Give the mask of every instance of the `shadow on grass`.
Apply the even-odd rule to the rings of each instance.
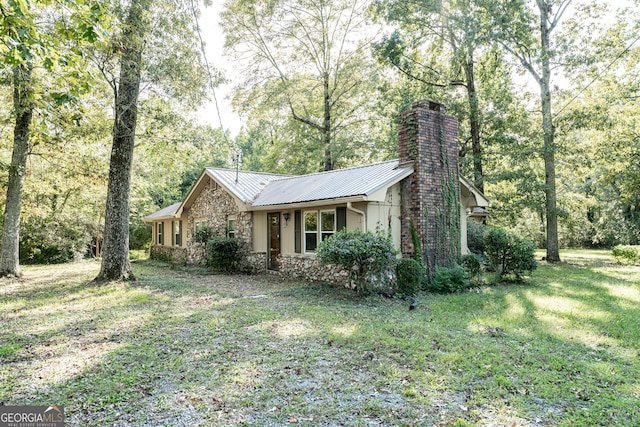
[[[611,293],[611,286],[638,289],[634,277],[569,266],[542,266],[531,286],[485,288],[458,295],[423,295],[419,309],[409,312],[405,303],[376,297],[359,297],[351,291],[325,285],[305,285],[259,279],[234,276],[205,277],[154,266],[136,264],[138,283],[105,285],[101,295],[91,295],[79,285],[61,288],[66,300],[62,304],[54,287],[38,307],[51,306],[51,310],[31,313],[33,323],[0,309],[7,322],[7,338],[21,346],[0,368],[0,401],[10,404],[64,404],[70,425],[154,425],[486,425],[634,425],[640,422],[637,404],[640,375],[636,351],[638,310],[626,304],[627,299]],[[30,352],[29,358],[14,357]]]

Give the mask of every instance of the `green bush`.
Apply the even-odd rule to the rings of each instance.
[[[396,277],[396,293],[403,295],[414,296],[420,289],[425,273],[424,267],[414,259],[398,259],[395,267]]]
[[[484,234],[484,239],[486,254],[493,267],[497,270],[501,278],[506,275],[512,274],[519,278],[526,272],[531,272],[537,268],[537,263],[535,259],[535,247],[534,243],[502,228],[488,228]]]
[[[612,256],[616,264],[623,265],[633,265],[640,260],[640,247],[636,246],[615,246],[612,251]]]
[[[350,277],[355,283],[357,292],[370,291],[371,287],[368,283],[368,277],[382,272],[393,265],[396,252],[391,241],[386,235],[374,233],[370,231],[363,232],[359,230],[349,231],[343,230],[322,241],[317,247],[316,254],[322,263],[339,265],[345,267],[350,273]]]
[[[462,266],[455,264],[452,268],[444,267],[436,267],[436,270],[434,278],[427,286],[427,290],[431,292],[444,293],[454,293],[461,292],[469,288],[470,284],[468,275],[466,271]]]
[[[478,255],[482,255],[485,253],[484,234],[486,226],[474,220],[470,219],[467,222],[467,246],[471,252]]]
[[[70,217],[49,218],[29,217],[22,221],[20,229],[19,259],[22,264],[53,264],[71,262],[81,259],[87,252],[92,239],[92,233],[91,226],[80,222],[76,218]]]
[[[198,243],[206,243],[214,236],[214,232],[212,228],[208,226],[202,226],[195,231],[194,236],[194,241]]]
[[[234,238],[218,237],[214,237],[207,242],[206,247],[206,263],[207,267],[215,271],[228,272],[235,271],[241,258],[241,254],[239,242]]]
[[[462,257],[462,265],[467,272],[470,278],[476,277],[480,274],[482,267],[483,261],[483,257],[479,255],[474,253],[470,253]]]

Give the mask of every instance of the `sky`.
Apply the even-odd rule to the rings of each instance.
[[[222,8],[222,0],[213,0],[211,5],[206,7],[202,7],[201,11],[202,15],[199,21],[202,37],[205,43],[205,48],[207,60],[210,66],[222,71],[227,78],[231,75],[232,71],[231,67],[222,54],[224,42],[224,37],[219,25],[219,21],[218,16]],[[220,119],[214,102],[209,103],[201,108],[198,112],[198,118],[200,122],[212,125],[214,127],[220,127],[221,120],[224,129],[230,131],[232,137],[235,137],[239,132],[242,126],[239,116],[232,111],[230,100],[227,99],[231,91],[232,83],[228,83],[215,88],[215,93],[218,103],[218,107],[220,114]]]

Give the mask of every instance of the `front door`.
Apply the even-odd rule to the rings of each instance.
[[[268,269],[275,270],[279,270],[278,257],[281,251],[280,246],[280,213],[268,213],[268,230],[269,252],[267,263]]]

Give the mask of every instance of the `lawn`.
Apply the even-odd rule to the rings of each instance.
[[[605,251],[562,252],[563,263],[556,265],[541,264],[528,283],[478,288],[460,295],[420,295],[420,308],[409,312],[407,301],[361,296],[334,286],[286,281],[272,275],[256,276],[209,275],[200,270],[175,269],[145,260],[133,262],[137,282],[89,286],[100,266],[95,262],[26,268],[23,280],[0,279],[0,401],[7,405],[64,405],[68,426],[318,426],[584,426],[640,426],[640,267],[614,267]]]

